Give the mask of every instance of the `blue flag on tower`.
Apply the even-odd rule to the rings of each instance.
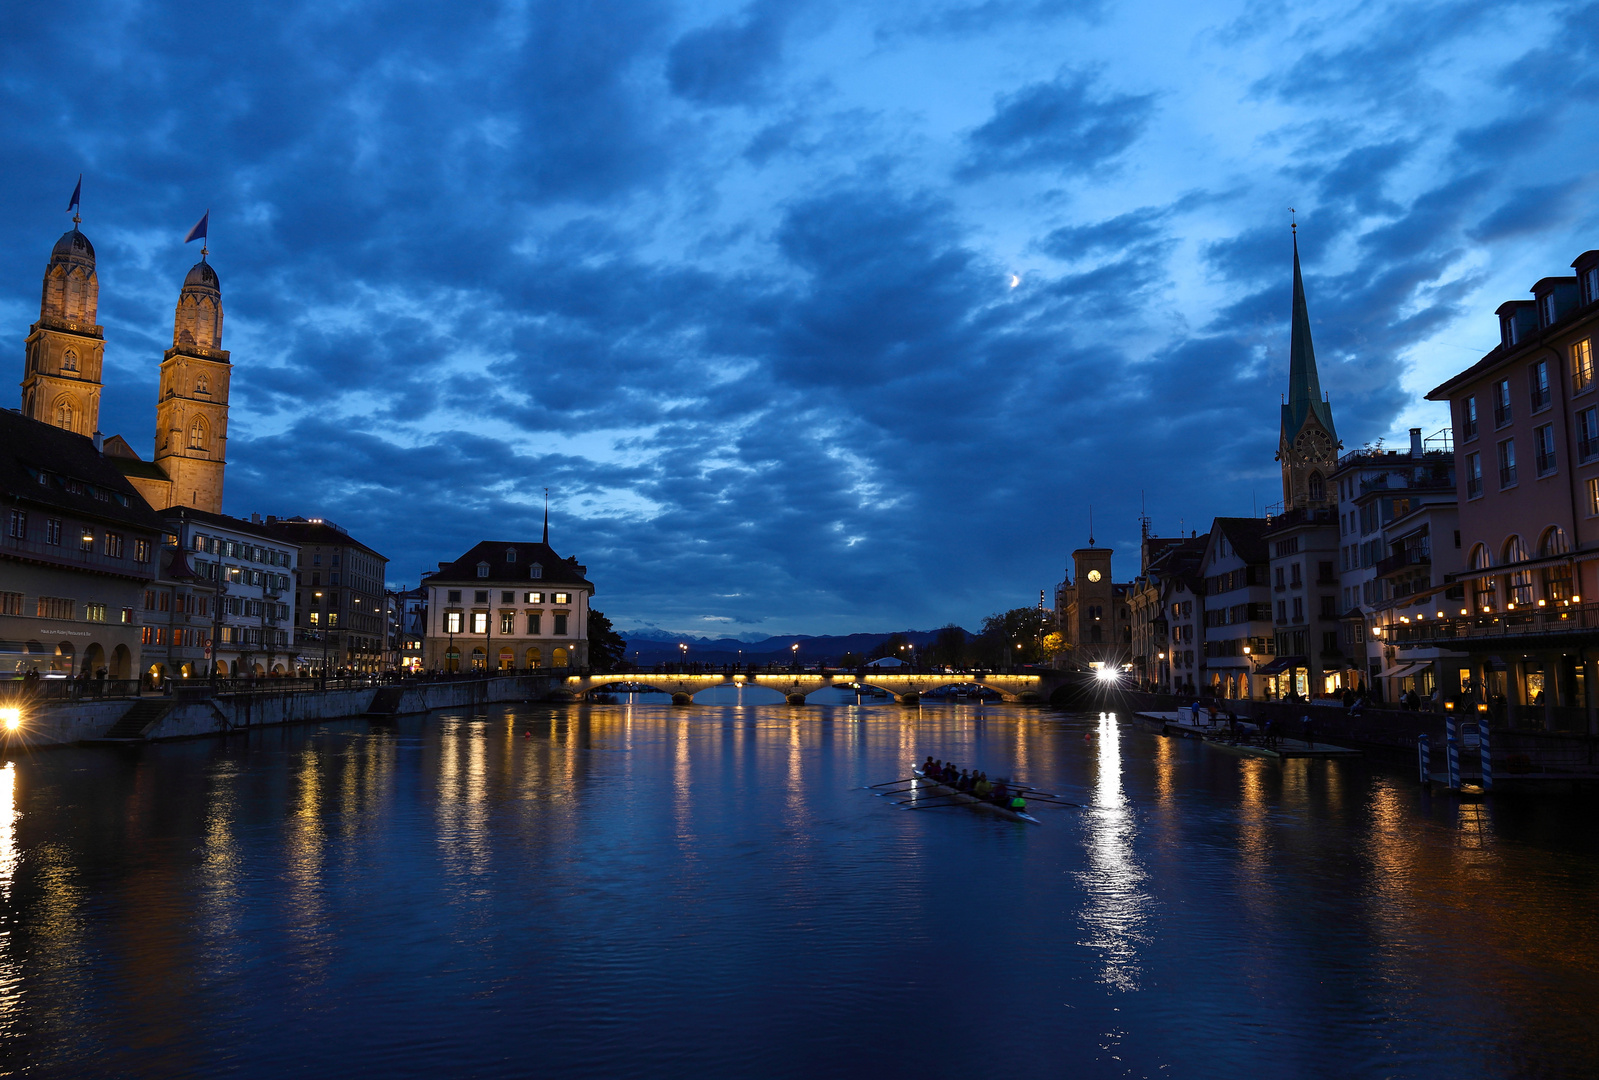
[[[82,174],[80,174],[67,208],[69,212],[78,207],[80,202]]]
[[[209,211],[208,209],[200,220],[190,229],[183,242],[188,243],[198,239],[202,239],[207,238]]]

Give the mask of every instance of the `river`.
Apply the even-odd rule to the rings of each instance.
[[[1423,794],[1407,774],[1358,761],[1281,763],[1233,758],[1108,715],[962,705],[809,707],[635,704],[451,709],[382,726],[353,719],[125,750],[81,748],[13,755],[0,770],[0,1067],[26,1076],[745,1077],[1489,1077],[1599,1075],[1599,848],[1591,798],[1544,796],[1465,804]],[[959,808],[906,809],[867,790],[929,754],[1030,781],[1082,807],[1038,806],[1036,827]]]

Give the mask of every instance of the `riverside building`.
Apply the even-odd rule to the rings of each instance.
[[[1595,378],[1594,353],[1599,334],[1599,250],[1588,250],[1572,262],[1573,275],[1542,278],[1531,287],[1531,300],[1513,300],[1498,307],[1500,343],[1477,363],[1430,391],[1427,399],[1450,402],[1464,563],[1462,597],[1448,608],[1438,605],[1431,616],[1383,626],[1385,636],[1402,656],[1425,644],[1444,644],[1465,654],[1471,696],[1506,701],[1512,718],[1553,728],[1582,728],[1599,734],[1596,687],[1599,683],[1599,557],[1599,384]]]
[[[1217,518],[1213,522],[1200,563],[1204,579],[1203,605],[1205,670],[1212,693],[1227,698],[1262,698],[1264,685],[1257,676],[1264,666],[1265,674],[1273,674],[1270,666],[1275,650],[1268,578],[1270,561],[1265,537],[1267,521],[1253,518]]]
[[[434,671],[546,669],[585,670],[588,666],[588,611],[594,585],[585,578],[586,569],[573,558],[562,559],[549,547],[547,528],[544,542],[486,541],[478,544],[453,562],[440,562],[438,571],[423,578],[421,586],[427,593],[424,666]]]
[[[263,524],[268,535],[297,551],[293,606],[297,673],[376,672],[384,668],[387,621],[386,558],[352,536],[341,526],[327,519],[267,515]]]

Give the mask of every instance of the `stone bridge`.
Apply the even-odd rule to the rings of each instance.
[[[1087,676],[1079,672],[1043,670],[1023,674],[979,673],[942,674],[873,672],[862,676],[851,672],[825,673],[808,672],[712,673],[630,673],[575,675],[551,681],[554,695],[582,699],[595,692],[660,692],[672,695],[676,703],[687,704],[701,691],[718,686],[761,686],[780,692],[793,704],[801,704],[813,692],[827,687],[876,689],[889,693],[897,701],[908,704],[918,701],[922,695],[945,688],[975,686],[995,692],[1006,702],[1047,703],[1060,691],[1085,684]]]

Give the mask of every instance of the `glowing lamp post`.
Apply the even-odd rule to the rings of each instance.
[[[20,707],[12,706],[0,707],[0,731],[7,735],[12,735],[18,732],[22,725],[22,711]]]

